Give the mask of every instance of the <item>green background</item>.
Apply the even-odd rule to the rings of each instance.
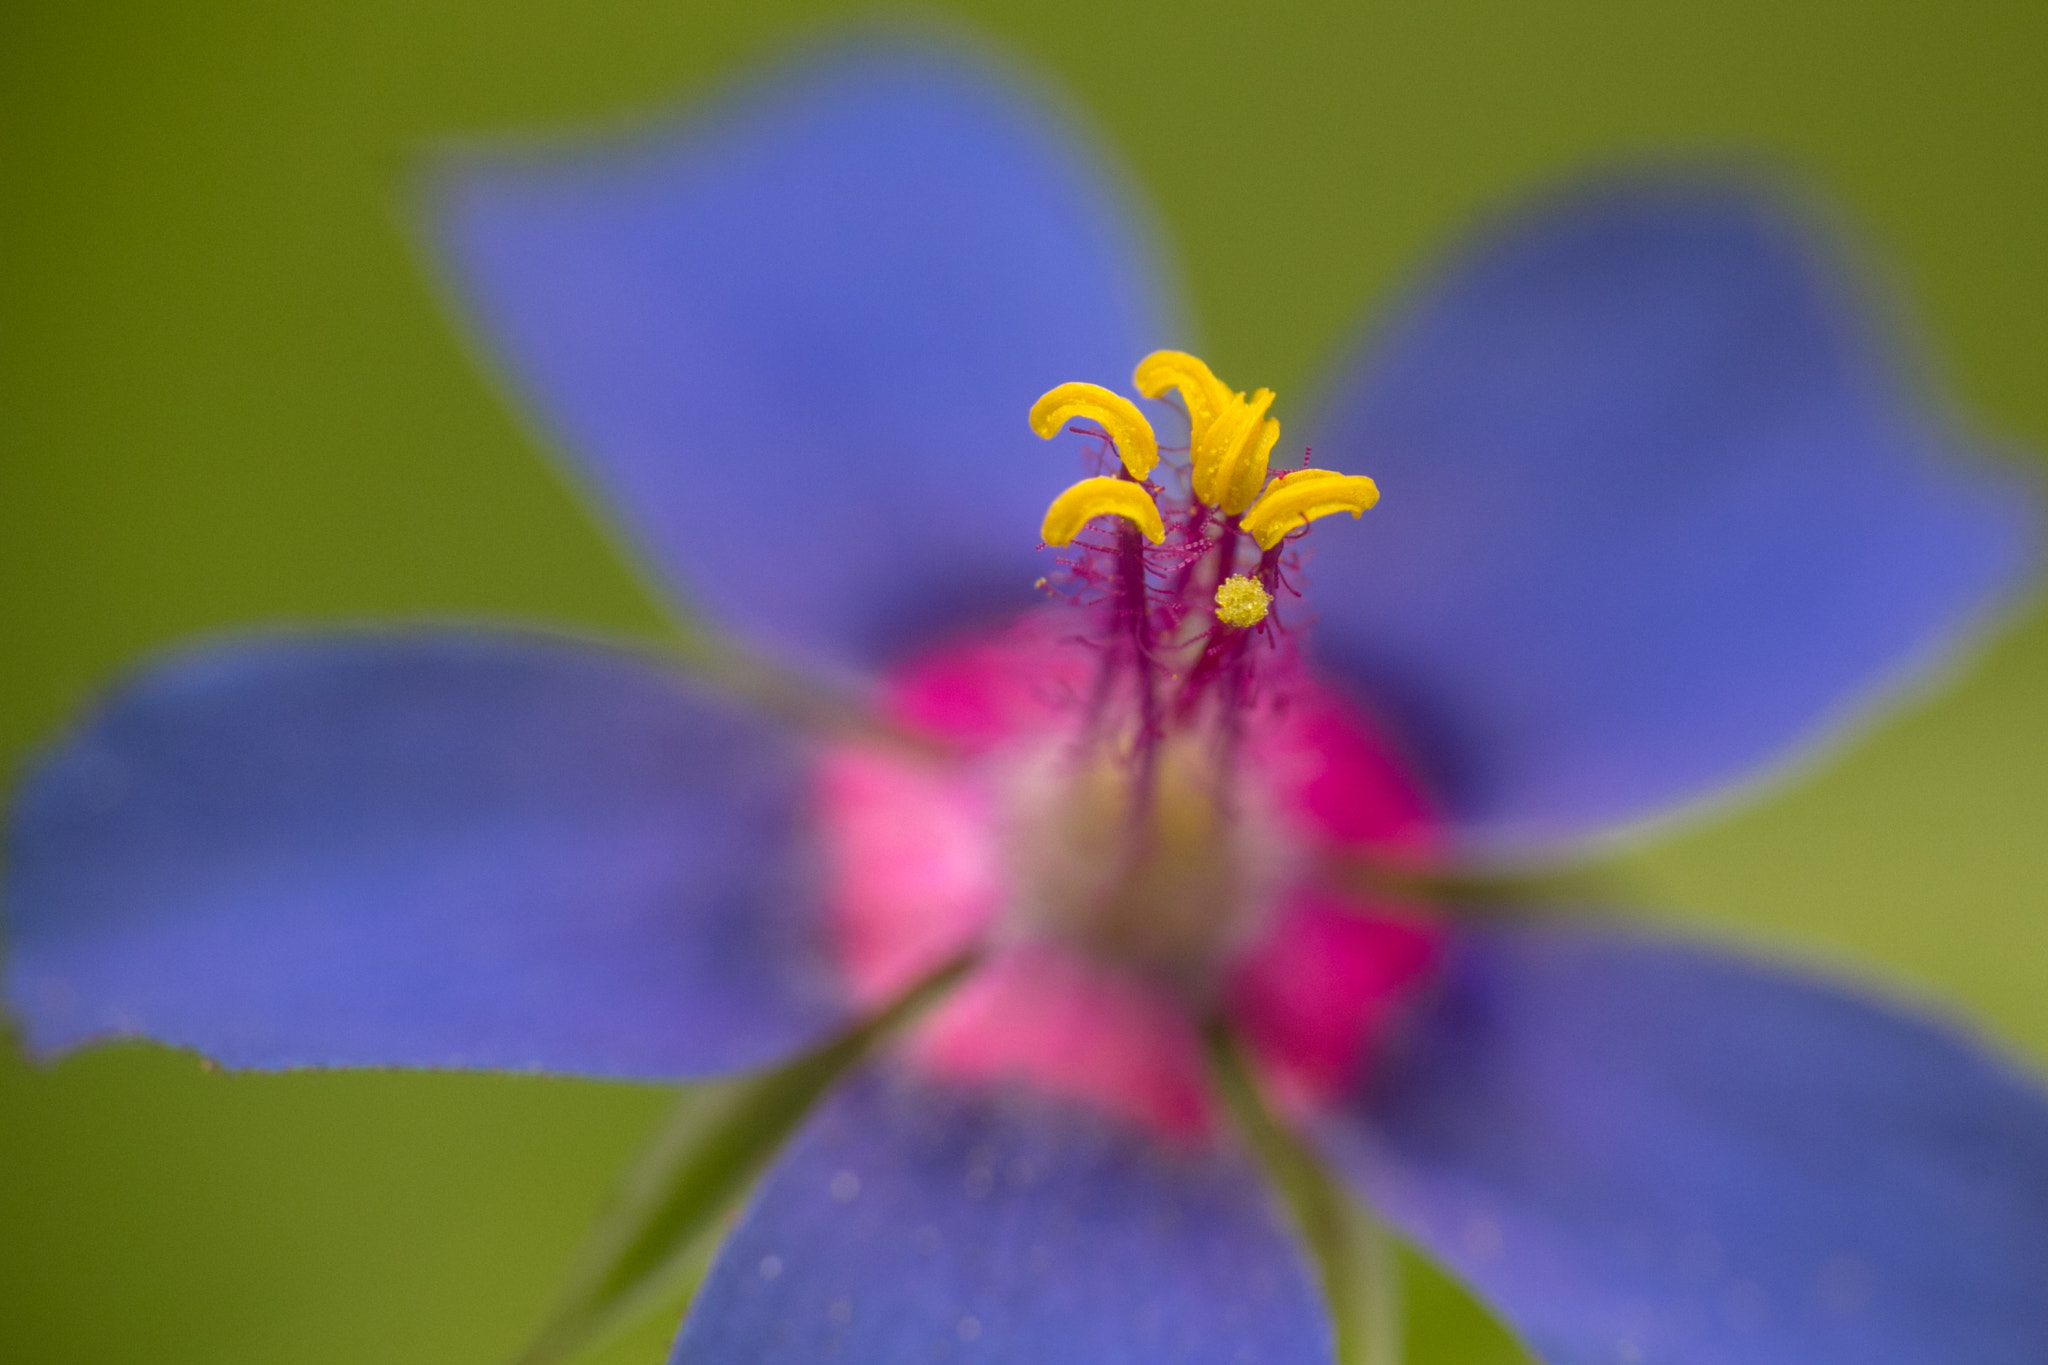
[[[403,185],[423,149],[448,136],[559,129],[661,109],[855,8],[779,1],[728,7],[616,0],[373,0],[330,6],[221,0],[161,5],[13,0],[0,14],[0,760],[10,773],[108,677],[168,641],[252,623],[486,613],[653,633],[673,628],[465,356],[407,239]],[[2048,8],[2031,1],[1941,6],[1722,0],[1710,5],[1269,3],[1243,8],[1040,0],[950,10],[1061,86],[1160,210],[1191,282],[1212,360],[1306,403],[1320,360],[1404,276],[1473,215],[1593,161],[1668,151],[1763,154],[1843,204],[1905,287],[1939,372],[1976,428],[2019,447],[2048,450]],[[534,1324],[578,1235],[667,1098],[657,1089],[556,1080],[386,1074],[213,1075],[182,1054],[123,1046],[36,1071],[0,1046],[0,1355],[9,1361],[502,1362]],[[2037,1069],[2048,1067],[2048,619],[2029,611],[1966,664],[1952,685],[1754,803],[1625,857],[1609,871],[1657,915],[1877,978],[1964,1014]],[[1447,1289],[1417,1290],[1417,1359],[1481,1363],[1497,1350]],[[670,1324],[656,1323],[607,1353],[619,1362],[660,1360]]]

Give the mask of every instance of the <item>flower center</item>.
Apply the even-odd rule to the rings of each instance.
[[[1076,752],[1062,744],[1031,759],[1014,781],[1008,815],[1015,868],[1011,927],[1028,936],[1051,935],[1085,948],[1090,954],[1129,963],[1192,991],[1207,990],[1216,967],[1262,918],[1283,852],[1261,793],[1231,780],[1210,737],[1180,731],[1158,745],[1148,787],[1136,780],[1136,761],[1128,749]]]

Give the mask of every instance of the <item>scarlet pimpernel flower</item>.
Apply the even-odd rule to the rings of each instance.
[[[1270,389],[1237,390],[1195,356],[1123,198],[1028,91],[943,51],[860,47],[765,78],[680,127],[580,150],[467,157],[441,181],[432,221],[461,305],[514,394],[659,575],[747,652],[686,660],[539,631],[421,628],[223,640],[159,662],[117,691],[27,775],[7,825],[7,999],[39,1057],[119,1035],[159,1038],[235,1067],[477,1067],[666,1080],[769,1071],[718,1136],[743,1203],[678,1336],[680,1362],[1326,1362],[1360,1333],[1343,1263],[1361,1244],[1329,1210],[1341,1187],[1463,1279],[1548,1362],[2023,1364],[2048,1359],[2048,1107],[2039,1088],[1960,1032],[1849,988],[1583,915],[1462,914],[1438,874],[1536,869],[1746,783],[1898,684],[2028,578],[2031,503],[1913,400],[1872,318],[1807,221],[1740,180],[1637,175],[1578,187],[1480,235],[1345,366],[1304,439]],[[664,1227],[716,1222],[707,1165],[665,1197]]]

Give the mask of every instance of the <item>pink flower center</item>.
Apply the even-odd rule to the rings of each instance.
[[[1210,436],[1196,435],[1193,468],[1160,460],[1142,413],[1093,386],[1062,385],[1032,415],[1049,436],[1069,409],[1104,421],[1145,458],[1100,437],[1099,473],[1061,496],[1046,523],[1065,551],[1042,585],[1059,600],[1004,632],[930,654],[891,679],[887,705],[896,720],[951,747],[951,763],[847,746],[824,764],[819,793],[831,856],[842,963],[855,996],[879,1005],[955,955],[979,945],[983,965],[923,1026],[909,1054],[930,1073],[980,1081],[1009,1077],[1182,1137],[1204,1134],[1214,1121],[1198,1026],[1221,1014],[1237,1028],[1281,1104],[1313,1107],[1351,1083],[1381,1030],[1435,961],[1437,934],[1421,917],[1342,890],[1346,862],[1426,863],[1436,851],[1437,825],[1407,766],[1381,734],[1309,676],[1285,631],[1299,573],[1293,545],[1314,517],[1370,505],[1371,482],[1350,475],[1265,481],[1265,453],[1278,436],[1265,405],[1231,398],[1196,361],[1167,352],[1158,382],[1200,390]]]
[[[1066,635],[1067,614],[1048,609],[1002,634],[936,653],[897,674],[888,694],[894,717],[955,747],[957,759],[935,764],[872,747],[842,745],[822,765],[819,792],[832,867],[841,964],[857,998],[878,1007],[962,951],[982,947],[986,965],[941,1008],[912,1051],[919,1065],[959,1079],[1013,1078],[1184,1138],[1208,1133],[1215,1122],[1196,1022],[1221,1010],[1234,1022],[1281,1104],[1310,1109],[1343,1089],[1436,959],[1437,929],[1414,910],[1328,889],[1348,859],[1422,865],[1436,852],[1436,824],[1405,767],[1379,733],[1299,668],[1242,719],[1233,773],[1206,768],[1194,735],[1164,745],[1144,855],[1131,857],[1128,767],[1088,752],[1080,739],[1096,652]]]

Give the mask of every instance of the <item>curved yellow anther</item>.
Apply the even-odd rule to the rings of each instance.
[[[1193,487],[1198,498],[1231,514],[1241,512],[1256,496],[1265,479],[1267,460],[1280,435],[1279,423],[1265,417],[1275,397],[1271,390],[1260,389],[1249,399],[1225,386],[1200,359],[1180,351],[1158,351],[1141,360],[1134,374],[1135,386],[1148,397],[1159,398],[1170,389],[1178,389],[1189,413]]]
[[[1099,385],[1075,382],[1059,385],[1042,396],[1030,410],[1030,425],[1039,436],[1049,439],[1058,434],[1072,419],[1083,418],[1099,424],[1114,442],[1123,465],[1135,479],[1145,479],[1159,459],[1155,435],[1144,414],[1129,400]]]
[[[1293,530],[1326,515],[1347,511],[1357,518],[1378,501],[1378,489],[1370,478],[1324,470],[1304,470],[1280,476],[1242,518],[1241,528],[1255,539],[1262,549],[1270,550]]]
[[[1135,387],[1148,398],[1159,399],[1170,389],[1178,389],[1188,411],[1192,434],[1198,436],[1209,428],[1234,395],[1199,358],[1184,352],[1163,350],[1152,353],[1140,361],[1133,375]]]
[[[1281,434],[1278,421],[1265,416],[1275,397],[1272,390],[1259,389],[1248,399],[1234,393],[1217,421],[1195,442],[1193,454],[1193,485],[1197,498],[1234,516],[1255,501],[1266,478],[1270,454]]]
[[[1082,480],[1064,491],[1051,504],[1042,523],[1041,536],[1046,545],[1063,546],[1072,542],[1086,524],[1101,516],[1118,516],[1134,524],[1154,545],[1164,541],[1165,531],[1161,515],[1151,496],[1137,483],[1113,477],[1095,477]]]
[[[1258,580],[1243,574],[1233,574],[1219,585],[1215,595],[1217,619],[1225,624],[1242,629],[1258,625],[1268,614],[1273,597]]]

